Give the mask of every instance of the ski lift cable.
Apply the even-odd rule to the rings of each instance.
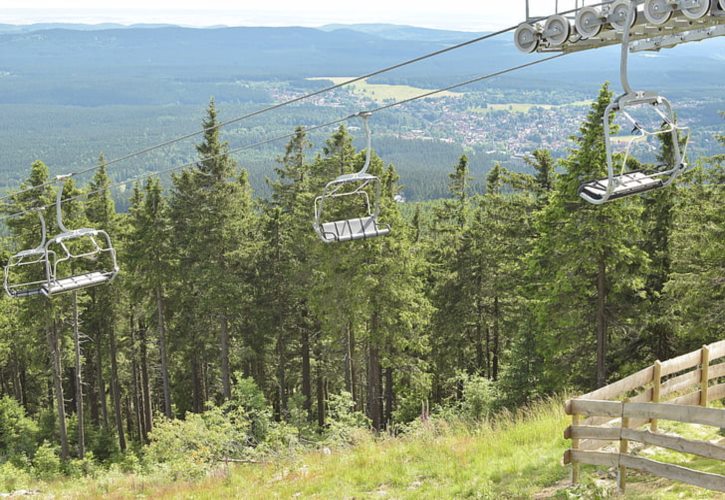
[[[569,54],[561,53],[534,61],[477,77],[439,89],[423,93],[416,96],[366,111],[351,114],[339,119],[313,126],[304,128],[305,132],[311,132],[343,123],[366,114],[372,114],[395,107],[404,105],[414,101],[490,79],[563,57]],[[297,132],[292,132],[236,148],[230,149],[218,154],[158,171],[147,172],[125,180],[112,183],[106,188],[84,193],[63,199],[60,203],[65,203],[96,194],[108,189],[125,185],[148,178],[162,175],[217,159],[224,156],[260,147],[272,143],[293,138]],[[56,203],[28,209],[0,217],[0,221],[22,216],[30,212],[55,207]]]
[[[66,174],[71,177],[79,176],[101,168],[110,166],[151,152],[203,134],[207,132],[215,130],[300,102],[344,87],[377,76],[478,43],[517,30],[518,24],[456,44],[389,66],[371,72],[280,103],[258,110],[243,115],[220,123],[212,127],[198,130],[128,154],[84,169]],[[1,202],[15,196],[53,185],[55,180],[26,188],[0,197]],[[563,15],[578,12],[578,8],[559,13]],[[612,0],[607,0],[591,6],[595,7],[605,5]],[[544,20],[545,16],[535,20]]]

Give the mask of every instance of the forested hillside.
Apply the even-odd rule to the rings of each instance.
[[[370,426],[374,431],[400,432],[422,416],[460,414],[475,419],[505,408],[513,409],[550,394],[595,388],[648,364],[722,338],[725,265],[722,156],[697,159],[692,170],[670,188],[594,208],[576,195],[582,181],[600,177],[606,168],[601,120],[612,93],[606,85],[594,99],[566,157],[558,163],[547,150],[537,150],[528,160],[528,172],[512,172],[497,164],[484,179],[472,178],[466,156],[449,166],[449,199],[413,205],[395,203],[400,181],[395,166],[374,155],[370,170],[383,181],[382,219],[394,228],[389,237],[325,246],[311,229],[313,202],[327,181],[340,174],[360,170],[366,155],[353,147],[351,133],[341,125],[313,156],[306,131],[299,127],[279,158],[267,199],[254,196],[246,172],[227,154],[228,146],[220,140],[215,102],[207,109],[197,165],[176,174],[167,192],[155,177],[134,186],[128,213],[115,210],[106,167],[98,168],[89,186],[65,184],[64,198],[91,193],[63,204],[65,224],[71,228],[96,226],[111,233],[122,271],[110,286],[91,288],[76,295],[81,342],[74,343],[74,294],[1,300],[0,324],[0,469],[9,478],[23,473],[49,478],[61,471],[80,475],[117,462],[124,468],[159,467],[173,475],[202,473],[222,458],[253,458],[282,449],[291,437],[312,442],[332,435],[345,441],[347,429]],[[44,186],[13,197],[8,214],[52,203],[54,192],[45,163],[33,163],[22,187]],[[9,219],[3,254],[37,246],[40,236],[35,213]],[[663,140],[658,156],[667,163],[672,145]],[[48,208],[49,235],[58,229]],[[83,269],[92,270],[99,262],[83,262]]]

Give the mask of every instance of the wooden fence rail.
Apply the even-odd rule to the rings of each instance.
[[[680,436],[658,433],[658,421],[663,420],[725,428],[725,409],[708,407],[710,402],[725,400],[725,358],[725,340],[663,362],[658,361],[650,366],[612,384],[566,402],[566,413],[572,416],[572,424],[564,432],[565,439],[571,439],[571,448],[564,454],[564,464],[572,464],[572,482],[577,483],[579,476],[579,463],[618,468],[617,481],[620,490],[625,491],[627,469],[632,469],[716,491],[725,492],[725,476],[661,462],[629,454],[630,442],[659,447],[723,462],[725,468],[725,446],[717,443],[688,439]],[[639,429],[647,423],[650,429]]]

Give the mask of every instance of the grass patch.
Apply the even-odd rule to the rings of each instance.
[[[349,86],[349,89],[355,94],[370,98],[380,103],[392,100],[398,101],[415,97],[431,90],[404,85],[374,84],[369,83],[367,80],[363,80]],[[327,80],[332,82],[337,85],[353,78],[351,77],[315,77],[308,80]],[[431,97],[439,98],[444,97],[456,97],[461,95],[460,93],[450,92],[442,92]]]
[[[476,497],[480,498],[529,497],[542,488],[561,480],[568,473],[560,464],[561,455],[566,445],[561,433],[565,420],[561,403],[536,408],[524,421],[507,420],[494,424],[483,425],[472,428],[464,425],[439,423],[429,428],[423,427],[402,438],[369,438],[352,448],[329,453],[311,453],[289,461],[257,467],[236,467],[226,481],[210,480],[187,489],[166,492],[168,498],[180,498],[189,494],[199,498],[234,497],[238,498],[301,497],[334,498],[370,498],[384,495],[394,498],[445,498]]]

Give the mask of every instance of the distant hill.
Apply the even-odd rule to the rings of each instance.
[[[332,24],[319,28],[324,31],[334,31],[344,29],[351,30],[378,36],[382,38],[393,40],[402,40],[428,42],[457,43],[479,36],[484,33],[454,31],[422,28],[412,26],[388,24],[354,24],[350,25]]]
[[[63,29],[83,31],[93,31],[111,29],[150,29],[173,26],[168,24],[141,24],[125,25],[114,23],[86,24],[60,23],[37,23],[33,24],[21,25],[0,24],[0,33],[23,33],[53,29]]]
[[[476,34],[387,25],[328,26],[324,29],[300,28],[233,28],[199,29],[176,27],[105,27],[80,25],[20,27],[13,33],[5,24],[0,35],[0,103],[73,104],[79,105],[173,103],[185,101],[180,88],[186,85],[198,86],[205,82],[226,83],[254,80],[298,80],[318,76],[349,76],[364,73],[472,38]],[[637,55],[633,60],[632,80],[637,85],[655,84],[663,90],[688,92],[694,95],[704,90],[719,92],[725,73],[722,56],[725,51],[725,40],[713,40],[645,56]],[[448,84],[477,75],[534,60],[540,56],[520,54],[507,34],[376,78],[377,82],[400,83],[429,88]],[[618,50],[610,48],[576,55],[505,77],[487,85],[503,85],[514,88],[557,89],[591,87],[617,77]]]

